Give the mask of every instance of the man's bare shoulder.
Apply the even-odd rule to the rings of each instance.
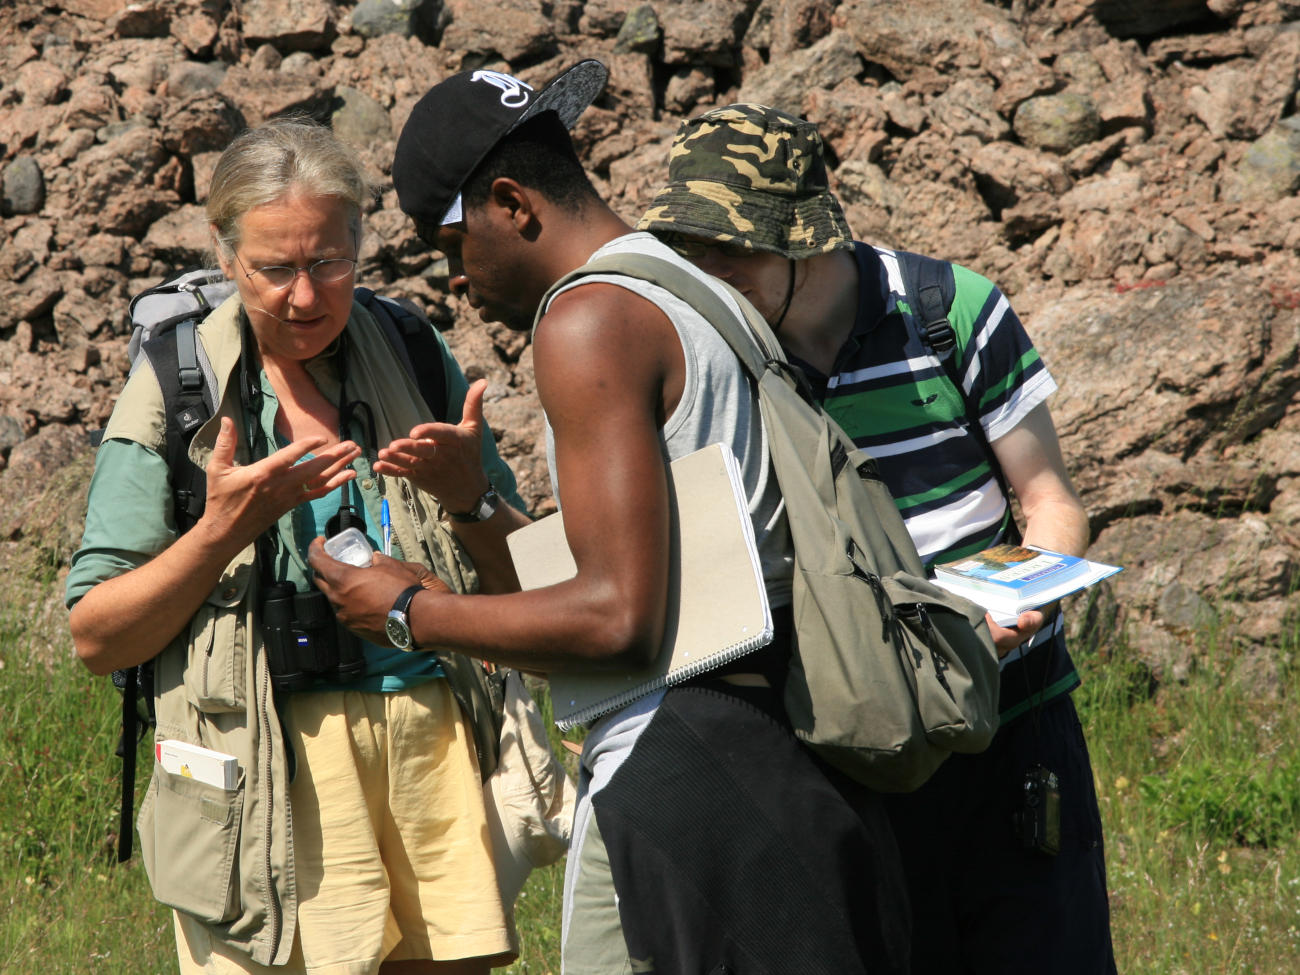
[[[599,402],[603,410],[623,408],[642,410],[660,416],[675,403],[682,384],[682,347],[671,321],[655,304],[622,287],[605,282],[591,282],[566,291],[556,297],[535,330],[533,349],[535,378],[544,407],[554,424],[564,410],[586,402]]]
[[[660,371],[669,359],[680,356],[680,344],[673,326],[664,312],[652,302],[620,286],[604,282],[592,282],[568,290],[556,296],[534,332],[534,354],[536,367],[542,369],[550,354],[557,353],[570,362],[578,356],[593,363],[602,360],[620,363],[619,372],[634,367],[633,358]]]
[[[545,332],[577,338],[591,338],[596,331],[616,332],[632,328],[645,328],[656,330],[672,326],[667,317],[657,305],[627,288],[608,282],[595,281],[575,286],[556,296],[539,322],[537,331],[539,336]]]

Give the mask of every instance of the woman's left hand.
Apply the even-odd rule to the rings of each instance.
[[[486,380],[479,380],[468,388],[460,424],[436,423],[421,424],[412,429],[408,438],[400,438],[378,451],[378,459],[373,468],[377,474],[407,478],[417,487],[438,499],[446,510],[456,512],[469,511],[490,485],[482,467],[481,444],[485,429],[482,402],[487,386]]]

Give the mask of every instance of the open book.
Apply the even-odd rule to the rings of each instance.
[[[1119,567],[1037,548],[1004,543],[976,553],[966,558],[934,566],[936,584],[985,608],[997,624],[1012,625],[1021,612],[1043,606],[1086,588],[1107,577],[1121,571]]]
[[[562,729],[589,722],[662,687],[691,678],[772,642],[773,626],[746,498],[736,459],[729,448],[714,443],[670,464],[670,575],[663,648],[651,666],[633,672],[555,673],[549,678],[556,723]],[[557,584],[576,576],[576,566],[566,541],[561,513],[556,513],[510,534],[507,540],[521,585],[526,590]]]

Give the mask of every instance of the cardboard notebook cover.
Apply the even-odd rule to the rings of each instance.
[[[713,444],[669,464],[670,574],[663,648],[650,667],[628,673],[552,674],[550,688],[556,723],[562,730],[589,722],[658,689],[708,671],[771,642],[774,628],[737,459],[723,444]],[[576,576],[576,566],[566,541],[561,513],[555,513],[511,534],[507,540],[522,589],[534,589],[559,583]]]

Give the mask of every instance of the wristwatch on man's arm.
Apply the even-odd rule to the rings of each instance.
[[[400,593],[388,614],[385,624],[385,632],[393,646],[401,650],[418,650],[414,642],[410,626],[409,611],[414,595],[423,589],[422,585],[416,584],[408,587]]]

